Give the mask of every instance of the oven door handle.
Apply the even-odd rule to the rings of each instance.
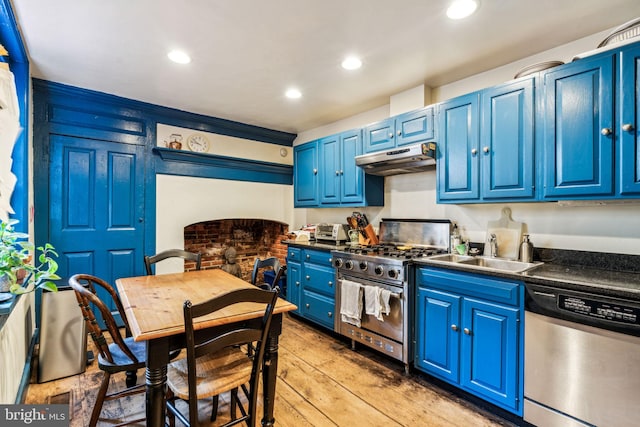
[[[391,292],[393,293],[390,293],[390,297],[398,299],[402,299],[403,293],[401,292],[395,293]]]

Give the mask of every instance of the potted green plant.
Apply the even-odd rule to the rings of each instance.
[[[57,285],[52,281],[61,279],[56,273],[58,265],[54,258],[58,256],[53,246],[48,243],[44,246],[38,247],[36,252],[37,256],[35,262],[31,262],[34,251],[34,245],[28,241],[28,234],[15,231],[14,226],[18,223],[17,219],[7,221],[0,221],[0,292],[9,292],[13,294],[21,294],[31,292],[40,288],[55,292],[57,291]]]

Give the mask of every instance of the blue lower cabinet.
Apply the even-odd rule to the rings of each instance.
[[[523,373],[523,326],[521,321],[523,317],[523,295],[521,283],[485,276],[424,267],[419,269],[416,276],[417,290],[415,338],[415,367],[518,415],[522,415]]]
[[[330,329],[334,329],[335,300],[331,298],[305,290],[303,293],[303,299],[301,313],[304,317]]]
[[[332,265],[331,253],[328,251],[288,246],[288,264],[287,275],[288,284],[287,293],[287,300],[297,305],[298,309],[294,312],[306,319],[333,330],[334,326],[335,306],[335,271]],[[301,261],[292,261],[292,259]]]

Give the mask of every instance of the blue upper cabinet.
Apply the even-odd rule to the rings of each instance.
[[[511,200],[530,200],[535,198],[534,171],[535,161],[534,120],[535,116],[534,93],[534,78],[529,78],[516,81],[453,99],[440,105],[438,117],[440,139],[438,161],[438,201],[445,203],[493,202]]]
[[[543,140],[544,152],[544,186],[543,195],[545,199],[563,199],[596,198],[614,195],[614,142],[615,138],[614,119],[614,68],[616,55],[610,55],[581,59],[544,75],[545,93],[545,116]]]
[[[412,143],[434,139],[435,134],[434,129],[434,120],[433,107],[429,106],[421,109],[409,112],[374,123],[369,125],[364,128],[364,152],[369,153],[381,151],[390,150],[396,147]]]
[[[438,202],[478,200],[479,196],[479,116],[478,111],[479,97],[478,93],[472,93],[444,102],[438,106],[439,139],[437,161],[437,170]]]
[[[362,129],[354,129],[294,147],[294,187],[295,207],[333,207],[382,206],[384,202],[384,177],[365,174],[362,168],[357,167],[355,163],[355,156],[362,154]]]
[[[638,197],[640,193],[640,133],[637,128],[640,121],[640,95],[639,91],[640,73],[640,47],[636,46],[622,50],[620,57],[621,70],[620,79],[618,122],[617,130],[619,147],[620,181],[620,195]]]
[[[535,107],[534,102],[534,78],[527,78],[482,91],[481,112],[481,136],[480,140],[481,150],[481,196],[483,200],[496,199],[533,199],[535,195],[534,176],[535,157],[534,130]]]
[[[317,141],[314,141],[294,147],[294,207],[309,207],[318,205],[318,146]]]

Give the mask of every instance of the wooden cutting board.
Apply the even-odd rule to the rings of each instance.
[[[485,239],[484,254],[486,257],[491,255],[489,242],[491,234],[496,234],[498,245],[498,252],[496,256],[516,260],[519,256],[519,249],[522,237],[524,223],[513,221],[511,217],[511,209],[507,207],[502,209],[501,216],[498,220],[488,222],[487,229],[487,234]]]

